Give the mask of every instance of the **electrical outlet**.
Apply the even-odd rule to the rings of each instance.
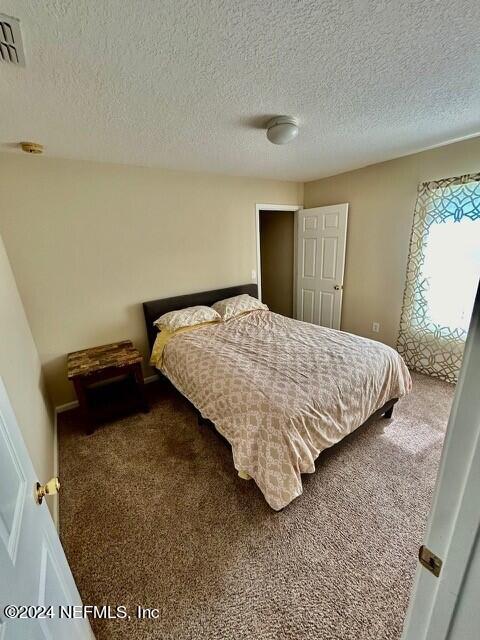
[[[256,270],[252,270],[251,273],[251,278],[253,282],[254,280],[254,283],[257,279],[257,275]]]
[[[373,322],[372,325],[372,331],[376,333],[378,333],[380,330],[380,324],[377,322]]]

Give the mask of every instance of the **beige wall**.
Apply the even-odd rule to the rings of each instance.
[[[304,200],[302,184],[242,178],[5,154],[0,154],[0,229],[37,347],[54,404],[59,405],[75,397],[65,377],[65,354],[69,351],[128,337],[146,353],[146,342],[141,305],[144,300],[251,281],[251,269],[257,269],[255,253],[255,203],[302,204],[308,207],[350,202],[342,329],[396,344],[410,232],[418,182],[480,170],[480,137],[306,184]],[[381,323],[380,334],[370,332],[373,320]]]
[[[409,243],[418,182],[480,171],[480,137],[450,145],[305,184],[304,202],[305,208],[346,202],[350,203],[347,239],[346,266],[342,315],[342,329],[354,333],[379,339],[394,347],[397,338],[403,294]],[[380,321],[381,329],[379,335],[371,332],[372,321]]]
[[[54,474],[54,445],[53,414],[46,399],[46,395],[42,377],[40,361],[38,355],[1,237],[0,238],[0,334],[1,338],[0,359],[0,375],[4,382],[21,431],[38,477],[42,482],[46,482]],[[49,508],[55,510],[55,502],[48,500]]]
[[[146,340],[141,302],[150,299],[249,282],[252,269],[257,269],[255,245],[255,203],[297,204],[303,201],[303,186],[297,183],[169,171],[125,166],[4,154],[0,158],[0,187],[1,195],[0,228],[45,372],[47,384],[55,406],[72,400],[75,394],[65,378],[65,354],[70,351],[123,338],[130,338],[146,353]]]
[[[260,221],[261,271],[262,299],[272,311],[289,317],[293,316],[293,287],[294,265],[294,212],[268,211],[260,211]]]

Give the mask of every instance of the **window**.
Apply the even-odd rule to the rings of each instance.
[[[420,184],[414,217],[400,330],[397,348],[411,368],[453,382],[457,379],[480,273],[480,174],[476,174]]]

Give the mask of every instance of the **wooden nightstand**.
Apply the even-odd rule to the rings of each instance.
[[[87,422],[87,434],[93,433],[97,425],[104,420],[136,408],[148,413],[149,409],[144,392],[144,382],[142,368],[142,356],[129,340],[123,341],[70,353],[67,358],[67,376],[73,382],[79,403]]]

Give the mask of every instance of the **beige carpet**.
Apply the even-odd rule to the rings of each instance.
[[[157,383],[148,386],[153,412],[129,417],[101,428],[91,437],[84,436],[77,410],[60,415],[61,537],[85,604],[128,606],[132,621],[94,621],[93,626],[98,639],[245,640],[255,639],[324,640],[398,640],[400,634],[432,492],[453,391],[452,385],[414,374],[414,393],[397,404],[392,421],[383,419],[357,432],[319,457],[316,474],[304,477],[304,493],[280,514],[270,510],[255,485],[237,478],[228,447],[209,426],[198,426],[194,411],[175,390]],[[135,605],[159,608],[161,618],[155,621],[135,620]]]

